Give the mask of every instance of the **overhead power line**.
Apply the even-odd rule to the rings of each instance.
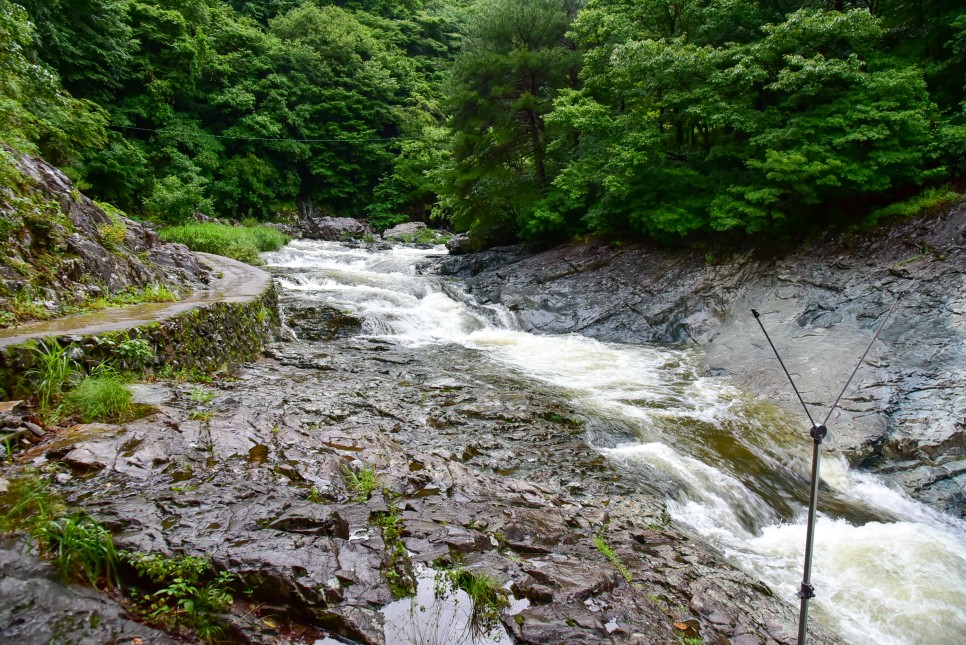
[[[205,132],[194,132],[178,131],[173,128],[158,129],[116,125],[108,126],[115,129],[160,133],[164,133],[189,136],[201,136],[219,139],[224,139],[244,141],[298,142],[303,143],[330,143],[334,142],[345,143],[380,142],[389,142],[407,140],[420,140],[421,137],[360,138],[297,138],[218,135]]]

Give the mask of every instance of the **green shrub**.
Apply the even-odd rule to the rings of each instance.
[[[137,572],[139,576],[160,587],[155,592],[142,595],[135,608],[146,617],[170,627],[187,626],[195,630],[200,638],[207,642],[218,642],[225,629],[218,623],[217,614],[223,613],[234,601],[229,588],[235,576],[227,571],[215,573],[210,560],[191,556],[169,558],[161,555],[123,552],[122,556]]]
[[[67,394],[65,401],[68,410],[78,415],[85,422],[121,422],[131,417],[133,409],[132,394],[125,386],[121,377],[116,371],[108,367],[102,366],[93,373],[82,380],[78,386]]]
[[[149,342],[143,339],[129,339],[116,344],[115,352],[125,364],[141,368],[149,361],[154,358],[155,354],[154,349]]]
[[[236,227],[211,223],[196,223],[162,229],[159,233],[162,240],[186,244],[191,250],[225,256],[254,265],[260,265],[261,261],[257,253],[277,250],[286,244],[289,238],[276,229],[264,226],[246,227]]]

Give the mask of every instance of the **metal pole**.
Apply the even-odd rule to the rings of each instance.
[[[799,622],[798,645],[805,645],[807,638],[807,624],[808,606],[810,599],[815,596],[814,589],[811,583],[811,574],[814,540],[815,517],[817,512],[817,501],[819,484],[820,462],[820,447],[827,434],[827,428],[823,425],[811,427],[810,434],[813,439],[813,451],[810,492],[803,577],[800,590],[797,594],[801,600]]]
[[[895,310],[903,294],[899,294],[878,328],[862,356],[859,360],[835,401],[830,408],[822,425],[816,425],[805,403],[783,361],[777,349],[772,342],[761,320],[761,315],[754,309],[750,310],[758,323],[812,424],[810,435],[813,439],[813,454],[808,515],[807,519],[805,556],[803,577],[800,589],[796,595],[801,599],[799,623],[798,645],[805,645],[807,640],[807,625],[808,603],[815,596],[814,587],[811,583],[811,574],[814,540],[814,532],[817,509],[817,501],[820,476],[820,447],[828,432],[826,425],[831,416],[871,348]]]

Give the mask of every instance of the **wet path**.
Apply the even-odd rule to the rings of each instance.
[[[0,331],[0,348],[21,344],[35,338],[71,335],[86,335],[127,329],[173,317],[184,312],[216,302],[247,303],[260,296],[271,283],[271,276],[262,269],[220,256],[204,253],[196,253],[197,257],[212,269],[212,279],[207,288],[194,292],[182,301],[167,303],[149,303],[109,309],[96,312],[18,326]]]

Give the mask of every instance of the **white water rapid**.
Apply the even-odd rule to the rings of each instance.
[[[777,595],[797,605],[805,537],[804,522],[811,444],[804,427],[728,383],[702,374],[700,350],[604,343],[578,336],[539,336],[516,330],[511,313],[494,306],[479,306],[438,278],[416,275],[415,264],[443,251],[401,247],[376,252],[324,242],[295,241],[280,251],[263,256],[285,289],[307,299],[322,301],[364,319],[364,333],[400,344],[426,346],[457,344],[486,357],[475,377],[486,380],[485,365],[499,365],[554,388],[571,399],[588,421],[588,440],[630,480],[645,485],[657,475],[675,491],[666,501],[672,517],[715,545],[735,564],[767,584]],[[823,492],[816,534],[814,616],[854,644],[966,644],[966,523],[921,505],[870,476],[849,470],[843,458],[826,453],[822,464]]]

